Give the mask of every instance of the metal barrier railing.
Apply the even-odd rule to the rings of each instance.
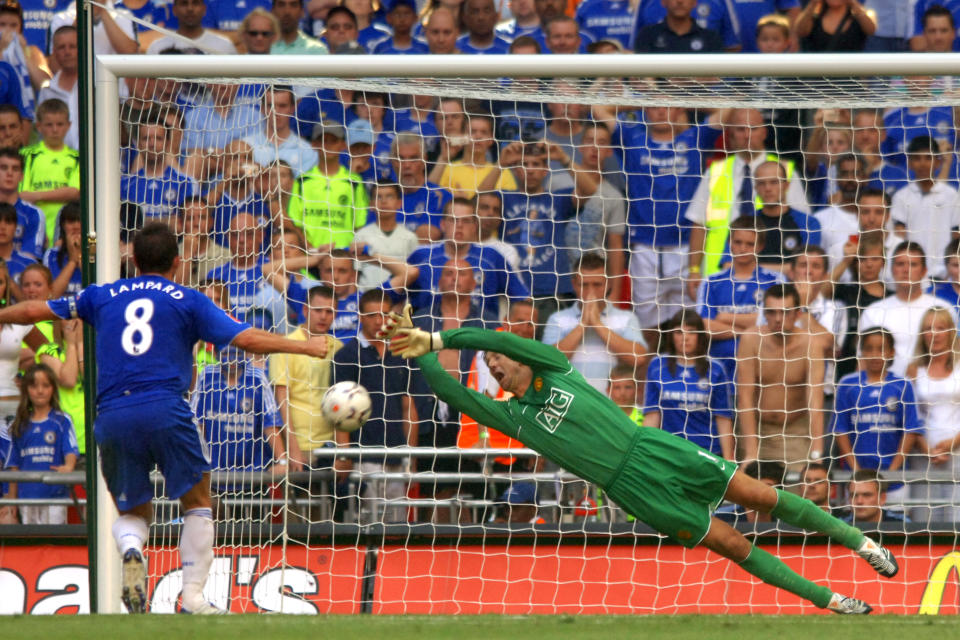
[[[532,482],[553,487],[553,497],[540,500],[537,505],[544,509],[563,509],[562,486],[571,483],[579,483],[595,493],[596,489],[575,475],[563,470],[532,472],[526,471],[494,472],[489,463],[499,457],[534,458],[540,454],[528,448],[495,449],[487,448],[468,449],[423,447],[322,447],[312,450],[314,460],[323,465],[310,470],[277,474],[261,471],[213,471],[210,476],[215,487],[232,489],[276,485],[286,482],[293,488],[309,487],[315,483],[335,480],[337,474],[331,467],[334,457],[362,461],[390,459],[456,458],[483,462],[480,472],[458,472],[410,471],[407,465],[400,471],[363,471],[357,468],[346,473],[346,477],[355,488],[369,481],[397,481],[409,484],[437,482],[444,483],[475,483]],[[222,496],[220,503],[229,507],[248,508],[268,508],[288,506],[307,509],[320,508],[324,519],[329,517],[330,495],[315,495],[309,490],[305,493],[291,490],[284,499],[264,496],[246,497],[234,494]],[[448,497],[374,499],[366,498],[367,504],[380,503],[373,511],[381,513],[388,508],[423,508],[486,509],[498,504],[495,500],[475,497],[454,496]],[[85,486],[87,476],[81,471],[62,473],[43,471],[0,471],[0,482],[34,482],[52,485]],[[959,481],[950,470],[903,470],[882,473],[887,482],[902,482],[914,487],[924,484],[953,484]],[[86,499],[77,497],[42,499],[0,498],[0,506],[32,506],[37,505],[86,506]],[[953,506],[946,502],[908,497],[898,500],[894,506],[909,507],[927,506],[932,507]],[[831,475],[832,483],[844,483],[853,477],[850,471],[834,471]],[[175,508],[177,502],[160,496],[155,502],[160,507]],[[162,487],[163,478],[156,470],[151,476],[155,484]],[[350,497],[358,497],[358,492],[351,492]]]

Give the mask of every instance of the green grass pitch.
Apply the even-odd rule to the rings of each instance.
[[[531,640],[605,640],[663,638],[673,640],[834,640],[853,638],[874,640],[935,638],[941,640],[960,637],[960,620],[954,617],[888,616],[847,617],[829,616],[568,616],[314,616],[240,615],[220,617],[192,617],[176,615],[140,616],[20,616],[2,619],[2,640],[35,640],[46,638],[77,640],[279,640],[289,638],[299,640],[510,640],[524,638]]]

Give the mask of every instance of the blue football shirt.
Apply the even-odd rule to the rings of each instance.
[[[633,33],[635,20],[634,12],[627,0],[584,0],[577,6],[575,17],[581,29],[588,31],[598,40],[605,39],[619,41],[626,50],[631,48],[630,41]]]
[[[917,411],[915,391],[911,382],[888,371],[880,383],[868,384],[866,371],[859,371],[844,376],[837,385],[835,396],[835,422],[834,429],[837,434],[846,434],[850,437],[852,449],[859,466],[863,468],[881,470],[887,469],[899,451],[903,436],[909,431],[923,433],[923,425]],[[898,488],[902,483],[889,488]]]
[[[469,34],[464,34],[457,39],[456,46],[462,53],[479,55],[490,54],[508,54],[511,42],[502,37],[495,35],[493,41],[490,46],[481,49],[471,44]]]
[[[120,186],[121,200],[132,202],[140,205],[146,223],[153,219],[174,217],[186,199],[199,193],[199,189],[194,179],[179,172],[167,165],[160,177],[147,177],[143,169],[132,175],[126,175],[122,177]]]
[[[760,312],[764,291],[775,284],[785,282],[784,277],[778,272],[759,267],[745,280],[734,279],[732,269],[728,269],[713,275],[701,283],[698,298],[697,310],[701,317],[711,319],[722,313],[747,314]],[[730,378],[734,380],[735,359],[738,342],[735,338],[711,341],[710,356],[721,360]]]
[[[242,366],[236,384],[229,385],[222,366],[206,366],[199,378],[191,399],[191,406],[198,420],[203,426],[204,437],[210,448],[211,465],[216,469],[259,471],[269,466],[272,459],[272,452],[265,435],[265,430],[282,428],[283,423],[271,386],[263,370],[247,364]]]
[[[7,466],[17,468],[22,471],[50,471],[51,467],[63,465],[67,454],[79,455],[77,440],[72,421],[66,414],[52,409],[46,419],[37,422],[31,421],[26,425],[23,433],[13,441]],[[69,488],[65,485],[55,485],[40,483],[18,483],[18,498],[44,498],[67,497]]]
[[[444,210],[448,202],[454,198],[449,190],[433,183],[428,182],[416,191],[402,193],[402,201],[401,208],[397,213],[397,221],[411,231],[415,232],[419,226],[427,224],[440,229]]]
[[[157,275],[146,275],[102,285],[90,285],[78,294],[47,302],[49,308],[62,319],[81,318],[96,330],[96,356],[98,365],[97,402],[99,409],[142,403],[154,399],[182,399],[189,388],[194,360],[193,347],[200,340],[214,344],[218,348],[224,347],[249,326],[233,319],[200,292],[182,286]]]
[[[60,275],[66,262],[67,257],[61,247],[53,247],[46,252],[43,257],[43,264],[49,269],[54,280]],[[82,273],[79,264],[75,269],[67,286],[66,293],[73,294],[79,292],[82,288]]]
[[[648,366],[645,390],[644,413],[660,412],[662,429],[686,439],[716,454],[721,455],[720,439],[716,424],[716,417],[733,418],[733,384],[722,366],[715,362],[710,362],[708,375],[702,375],[694,368],[675,363],[674,372],[670,370],[670,357],[659,356],[653,359]]]
[[[502,239],[516,247],[520,256],[518,275],[535,296],[550,296],[572,293],[572,287],[570,279],[571,268],[565,240],[565,232],[568,221],[574,216],[575,210],[571,190],[558,190],[531,195],[521,192],[502,192],[503,223],[501,229]]]
[[[953,112],[951,107],[936,106],[921,110],[919,113],[912,113],[908,107],[902,107],[891,110],[884,117],[884,125],[888,136],[881,144],[881,152],[891,162],[902,167],[907,167],[906,150],[913,139],[919,136],[929,136],[938,142],[945,141],[952,150],[956,144],[956,132],[953,125]]]
[[[241,316],[249,309],[257,305],[256,296],[261,286],[266,285],[262,270],[263,260],[251,267],[246,269],[235,266],[231,261],[213,269],[206,275],[207,279],[219,280],[225,284],[228,290],[231,308],[231,313]]]
[[[14,206],[17,213],[17,228],[15,233],[14,248],[23,253],[40,258],[43,254],[46,241],[46,219],[44,213],[37,207],[18,198]]]
[[[520,277],[509,267],[501,254],[491,247],[472,244],[464,259],[473,268],[477,286],[472,297],[473,302],[481,309],[485,319],[497,320],[499,316],[499,301],[501,296],[506,296],[513,300],[530,298],[530,291]],[[446,254],[444,241],[417,248],[407,259],[407,263],[419,268],[418,279],[408,288],[411,303],[416,310],[428,309],[432,306],[434,293],[437,289],[444,265],[451,259]]]
[[[701,180],[707,156],[713,148],[721,132],[719,128],[695,124],[679,134],[672,140],[663,142],[651,140],[642,117],[639,123],[619,122],[613,141],[614,147],[621,146],[624,150],[623,162],[627,179],[628,223],[631,244],[640,243],[655,246],[678,246],[689,242],[690,224],[683,215]]]

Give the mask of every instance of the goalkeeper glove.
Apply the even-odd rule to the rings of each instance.
[[[385,320],[381,329],[377,332],[376,337],[382,340],[390,340],[400,329],[413,328],[413,324],[411,316],[412,310],[412,305],[406,304],[401,315],[394,312],[390,312]]]
[[[397,328],[389,346],[391,353],[405,359],[412,359],[443,348],[443,342],[439,332],[430,333],[417,328]]]

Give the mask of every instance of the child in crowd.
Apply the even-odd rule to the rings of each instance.
[[[888,370],[895,356],[894,335],[885,329],[873,326],[863,332],[860,339],[860,370],[843,377],[838,383],[835,396],[835,439],[840,455],[850,470],[867,469],[886,472],[895,472],[903,469],[906,455],[912,450],[923,432],[923,425],[918,416],[916,398],[912,383]],[[901,482],[891,482],[888,486],[888,500],[896,504],[906,497],[906,486]]]
[[[57,225],[59,241],[44,254],[43,263],[50,271],[54,279],[53,292],[53,299],[62,296],[65,292],[71,294],[78,293],[82,287],[81,260],[81,241],[82,227],[80,206],[76,203],[69,203],[61,209]]]
[[[13,445],[8,462],[8,468],[25,471],[54,471],[60,473],[68,473],[74,470],[79,452],[73,424],[69,417],[60,410],[57,386],[53,372],[44,364],[35,364],[29,368],[23,378],[21,397],[14,420],[10,426],[10,434]],[[21,520],[23,524],[66,524],[66,505],[25,505],[20,507]],[[22,483],[10,483],[8,498],[68,498],[68,489],[66,485]]]
[[[358,230],[354,238],[354,248],[357,253],[366,252],[385,256],[405,261],[410,254],[419,247],[419,241],[416,234],[398,222],[398,212],[402,203],[400,185],[392,183],[374,184],[373,193],[374,209],[371,213],[375,221]],[[367,261],[360,265],[359,285],[362,290],[379,286],[391,277],[391,273],[378,264]]]
[[[19,251],[15,248],[15,244],[17,228],[17,211],[13,205],[6,203],[0,203],[0,258],[5,262],[9,276],[15,283],[19,283],[21,273],[27,266],[36,262],[33,256]],[[13,294],[19,301],[23,298],[15,286]]]
[[[724,368],[708,356],[709,337],[702,319],[692,309],[679,312],[669,321],[666,331],[666,354],[653,359],[647,369],[643,422],[645,426],[658,427],[688,440],[728,460],[734,460],[735,448],[733,432],[733,385]]]
[[[77,150],[67,147],[64,141],[70,126],[69,107],[60,99],[49,99],[39,105],[36,112],[36,128],[42,140],[21,150],[23,160],[23,178],[20,195],[21,199],[38,207],[43,211],[46,218],[48,244],[53,244],[58,214],[62,206],[68,202],[78,200],[80,196],[79,156]]]
[[[426,54],[430,53],[428,45],[424,41],[413,38],[412,31],[417,20],[416,5],[415,0],[388,0],[386,4],[387,8],[386,21],[393,31],[393,37],[387,37],[372,45],[373,53],[378,54]]]

